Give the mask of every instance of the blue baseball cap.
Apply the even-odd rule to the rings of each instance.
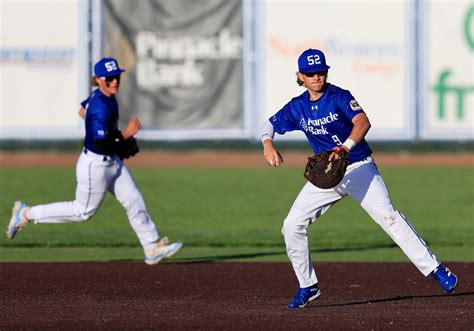
[[[94,72],[95,76],[100,77],[109,77],[118,75],[125,71],[119,67],[117,60],[113,58],[109,57],[107,58],[103,58],[97,62],[94,66]]]
[[[307,49],[299,56],[298,60],[298,64],[299,72],[304,73],[310,73],[327,70],[331,67],[326,64],[326,59],[324,54],[322,51],[315,49]]]

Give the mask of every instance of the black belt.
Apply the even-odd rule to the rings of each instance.
[[[367,156],[361,160],[356,161],[352,161],[351,163],[351,161],[347,161],[347,165],[351,165],[351,164],[364,161],[368,160],[369,156],[370,157],[372,156],[371,155]]]
[[[87,148],[84,148],[83,152],[87,155],[89,153],[94,154],[96,156],[103,156],[102,161],[107,161],[111,159],[113,157],[106,155],[98,154],[88,150]]]

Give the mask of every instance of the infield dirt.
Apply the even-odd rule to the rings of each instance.
[[[431,277],[423,277],[414,266],[408,263],[315,263],[322,295],[303,309],[287,309],[287,302],[292,299],[297,283],[289,263],[166,263],[151,267],[141,263],[125,263],[36,263],[32,264],[10,263],[0,264],[0,282],[2,290],[0,305],[2,316],[0,323],[0,330],[27,329],[81,329],[115,329],[119,330],[138,329],[175,329],[234,330],[253,329],[392,330],[449,330],[474,330],[474,263],[446,263],[459,276],[459,284],[455,293],[446,295]]]
[[[126,164],[131,166],[172,167],[268,167],[261,152],[253,151],[225,150],[200,150],[180,151],[144,150],[132,158],[126,160]],[[379,166],[451,166],[474,167],[474,153],[374,153],[374,159]],[[60,153],[52,151],[21,151],[19,152],[0,152],[0,166],[74,166],[79,156],[80,151],[74,152]],[[304,168],[309,153],[304,151],[283,151],[284,166],[288,166]]]

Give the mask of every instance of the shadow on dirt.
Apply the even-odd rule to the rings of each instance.
[[[371,300],[358,301],[345,303],[341,303],[321,305],[307,306],[307,308],[335,307],[348,306],[361,305],[381,303],[412,300],[417,299],[430,298],[453,297],[462,297],[473,296],[474,292],[465,292],[449,294],[429,295],[423,295],[403,296],[399,296],[387,298],[383,298]]]
[[[172,262],[204,263],[211,262],[216,262],[228,260],[240,260],[249,258],[266,257],[272,256],[287,255],[284,247],[281,248],[281,249],[270,252],[261,252],[241,254],[234,254],[218,255],[206,256],[190,258],[186,258],[174,257]],[[367,251],[375,249],[388,248],[392,248],[397,246],[391,243],[390,244],[380,245],[376,245],[364,247],[354,247],[334,248],[330,248],[312,249],[310,253],[319,253],[342,252]],[[217,251],[220,249],[216,246],[215,250]]]

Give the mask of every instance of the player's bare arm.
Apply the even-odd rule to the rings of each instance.
[[[358,113],[352,120],[352,124],[353,122],[354,126],[348,138],[349,139],[353,140],[356,144],[360,142],[365,137],[371,126],[370,122],[368,118],[365,113]]]
[[[85,119],[86,111],[83,107],[81,107],[78,113],[81,118],[84,119]]]
[[[136,134],[141,128],[141,124],[138,118],[137,117],[133,117],[129,122],[126,128],[122,131],[122,135],[125,141],[126,140],[130,138]]]
[[[333,151],[330,156],[328,160],[332,160],[333,158],[338,159],[342,148],[348,153],[353,146],[363,140],[369,130],[371,126],[370,122],[368,118],[365,113],[359,113],[352,119],[353,127],[351,133],[348,138],[344,144],[333,149]]]

